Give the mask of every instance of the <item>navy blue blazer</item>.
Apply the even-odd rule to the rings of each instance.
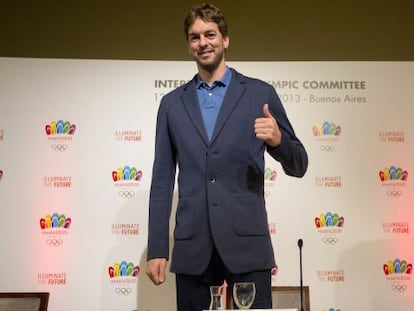
[[[300,177],[304,175],[307,169],[308,161],[307,154],[301,142],[296,136],[278,96],[272,86],[260,80],[246,77],[232,69],[232,76],[210,142],[207,137],[198,103],[195,77],[189,82],[164,96],[161,101],[157,118],[154,161],[150,194],[148,240],[148,260],[154,258],[169,258],[169,223],[177,166],[178,202],[175,218],[174,241],[170,271],[194,276],[203,273],[209,262],[213,247],[217,249],[224,263],[232,273],[241,273],[269,269],[275,266],[273,249],[268,227],[268,222],[264,198],[264,154],[266,150],[275,159],[280,162],[285,173],[292,176]],[[283,134],[280,146],[273,148],[255,137],[254,128],[255,119],[263,116],[263,105],[267,103]]]

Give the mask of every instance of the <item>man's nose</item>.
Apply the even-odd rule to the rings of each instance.
[[[201,35],[200,38],[199,43],[201,46],[205,46],[207,44],[207,40],[205,36],[203,35]]]

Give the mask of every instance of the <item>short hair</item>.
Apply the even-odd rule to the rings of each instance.
[[[228,29],[227,22],[221,10],[217,7],[210,4],[204,3],[200,5],[194,5],[190,10],[187,16],[184,21],[184,31],[186,39],[188,39],[188,31],[191,26],[197,18],[201,18],[204,21],[213,22],[217,24],[220,32],[223,37],[228,37]]]

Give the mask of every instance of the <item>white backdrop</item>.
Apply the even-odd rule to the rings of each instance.
[[[0,291],[47,291],[51,293],[49,311],[87,310],[129,311],[134,310],[175,310],[174,276],[169,274],[167,283],[160,287],[152,286],[145,275],[148,194],[151,177],[155,121],[159,101],[164,94],[192,77],[196,69],[192,62],[41,59],[0,58],[0,218],[1,232]],[[309,153],[309,170],[303,179],[287,178],[276,161],[266,158],[266,197],[269,221],[278,267],[273,278],[274,285],[299,285],[299,252],[296,240],[303,238],[303,281],[310,286],[311,310],[338,310],[413,311],[414,293],[412,277],[414,196],[410,173],[414,171],[413,115],[414,62],[234,62],[228,64],[244,74],[264,79],[276,87],[294,127]]]

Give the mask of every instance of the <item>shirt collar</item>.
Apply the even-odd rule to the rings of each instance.
[[[228,66],[227,68],[226,66],[226,70],[224,74],[221,79],[214,81],[211,87],[212,88],[216,86],[221,86],[225,87],[228,86],[231,80],[232,73]],[[208,88],[208,85],[203,81],[201,79],[199,75],[197,75],[197,89],[204,88]]]

